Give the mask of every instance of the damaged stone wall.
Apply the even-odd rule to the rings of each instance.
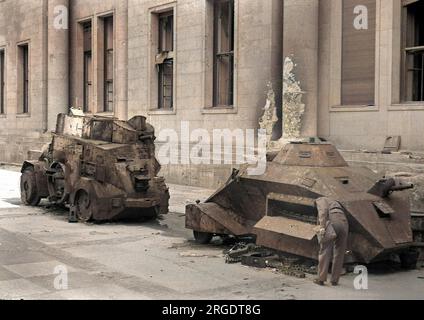
[[[263,109],[264,113],[259,122],[260,129],[265,130],[267,139],[267,146],[269,149],[274,131],[275,126],[278,121],[277,110],[276,106],[275,93],[273,88],[272,83],[269,82],[267,86],[268,88],[266,104]]]
[[[45,2],[41,0],[24,1],[20,0],[0,2],[0,47],[5,53],[5,95],[5,113],[0,115],[0,163],[19,163],[27,157],[28,149],[39,149],[49,137],[44,133],[46,128],[46,120],[44,112],[46,108],[47,96],[46,84],[48,75],[46,71],[47,52],[46,37],[47,7]],[[19,44],[27,44],[29,49],[29,91],[28,95],[29,103],[28,113],[20,113],[21,106],[19,105],[22,98],[17,89],[19,84],[18,77],[18,48]]]
[[[283,69],[283,139],[288,140],[301,138],[302,122],[305,111],[305,105],[302,101],[305,92],[301,88],[300,82],[296,78],[294,69],[297,66],[293,60],[293,57],[286,57]]]

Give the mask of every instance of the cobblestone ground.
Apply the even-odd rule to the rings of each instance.
[[[184,229],[184,207],[187,202],[207,197],[211,190],[172,185],[171,213],[160,220],[146,223],[77,224],[68,224],[66,212],[43,205],[36,208],[22,206],[19,197],[19,172],[12,168],[0,169],[0,299],[424,299],[424,270],[370,275],[368,291],[356,291],[353,286],[355,274],[344,276],[339,287],[319,287],[312,284],[312,278],[298,279],[278,274],[270,270],[259,270],[238,265],[226,265],[222,253],[224,248],[217,243],[210,246],[201,246],[193,244],[191,232]],[[59,290],[65,286],[62,270],[67,270],[68,285],[66,290]]]

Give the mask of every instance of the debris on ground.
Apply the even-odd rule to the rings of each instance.
[[[228,264],[239,263],[242,261],[242,256],[249,253],[259,249],[259,247],[252,243],[248,243],[240,242],[241,243],[236,243],[231,249],[227,250],[224,251],[225,258],[225,262]]]
[[[253,243],[249,243],[239,242],[229,249],[224,251],[225,258],[225,262],[233,264],[236,263],[242,263],[243,265],[258,268],[271,268],[278,272],[282,273],[286,275],[298,278],[305,278],[306,274],[317,275],[317,268],[316,263],[304,258],[292,257],[283,256],[272,251],[259,246]]]
[[[197,258],[201,258],[205,257],[210,258],[219,258],[223,256],[221,255],[212,254],[202,253],[194,252],[190,251],[192,252],[181,252],[179,255],[182,257]]]

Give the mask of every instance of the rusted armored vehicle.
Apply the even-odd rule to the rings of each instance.
[[[155,157],[154,128],[146,122],[146,117],[137,116],[128,121],[121,121],[109,118],[79,116],[60,114],[58,117],[56,130],[53,134],[52,141],[37,161],[25,161],[22,167],[21,186],[21,198],[24,205],[37,206],[42,198],[47,198],[50,203],[70,207],[70,221],[106,221],[122,219],[152,218],[168,213],[169,192],[163,178],[157,176],[160,170],[160,165]]]
[[[349,166],[335,147],[328,143],[317,140],[317,143],[294,143],[288,144],[268,162],[266,172],[261,176],[248,176],[246,167],[234,171],[229,181],[204,203],[189,204],[186,208],[186,227],[193,230],[196,241],[204,244],[210,242],[213,236],[231,235],[235,236],[254,235],[258,245],[284,252],[316,260],[319,248],[316,233],[316,228],[318,212],[315,207],[315,200],[323,196],[339,200],[346,210],[350,226],[348,263],[369,263],[387,258],[391,254],[399,254],[402,260],[411,259],[410,248],[413,241],[409,200],[407,192],[394,192],[413,188],[412,185],[403,184],[393,179],[381,179],[372,171],[366,168],[355,168]]]

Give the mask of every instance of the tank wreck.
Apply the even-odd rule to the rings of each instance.
[[[29,206],[37,206],[42,199],[47,199],[49,203],[69,208],[69,222],[84,221],[109,221],[123,219],[131,219],[154,218],[168,212],[169,191],[164,179],[158,176],[161,167],[155,156],[155,135],[154,128],[146,122],[146,117],[137,116],[126,122],[110,118],[60,114],[57,120],[57,125],[51,142],[37,161],[25,161],[21,170],[21,198],[23,203]]]
[[[203,203],[198,202],[186,206],[186,227],[193,230],[196,241],[203,244],[209,243],[214,236],[238,236],[252,235],[256,240],[257,245],[278,251],[316,260],[318,256],[319,247],[316,229],[318,214],[315,204],[316,198],[327,197],[339,201],[345,209],[350,228],[348,250],[345,261],[349,263],[370,263],[383,260],[395,253],[405,264],[413,265],[417,259],[417,255],[413,248],[413,234],[411,228],[410,202],[406,190],[413,188],[412,184],[403,183],[396,179],[382,179],[370,169],[364,168],[350,167],[333,145],[318,139],[311,139],[306,142],[289,143],[279,152],[270,156],[265,174],[261,176],[248,176],[246,167],[234,171],[227,183]]]

